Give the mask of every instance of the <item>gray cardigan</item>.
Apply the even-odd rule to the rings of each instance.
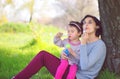
[[[79,61],[80,59],[79,68],[76,75],[77,77],[77,79],[94,79],[98,74],[104,62],[106,55],[106,47],[103,41],[101,39],[94,42],[90,43],[89,43],[85,45],[81,45],[80,48],[80,56]]]

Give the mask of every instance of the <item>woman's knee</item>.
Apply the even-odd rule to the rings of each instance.
[[[39,52],[38,53],[36,56],[37,57],[43,57],[46,53],[47,52],[43,50]]]
[[[37,54],[43,55],[47,53],[47,51],[43,50],[42,50]]]
[[[36,55],[44,57],[45,56],[50,56],[50,53],[44,50],[42,50]]]

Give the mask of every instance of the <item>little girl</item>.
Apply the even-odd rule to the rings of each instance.
[[[55,79],[62,79],[62,77],[64,74],[64,73],[68,66],[70,66],[69,72],[67,78],[68,79],[75,79],[77,69],[77,65],[79,62],[79,57],[80,53],[79,55],[80,47],[80,41],[79,39],[83,31],[82,27],[80,23],[75,21],[71,21],[69,24],[68,29],[68,38],[67,38],[63,40],[61,38],[63,34],[64,33],[60,33],[60,32],[56,34],[56,36],[54,38],[54,42],[57,46],[61,47],[65,47],[65,50],[64,48],[63,52],[67,57],[68,55],[68,59],[65,59],[61,58],[61,62],[57,69],[55,77]],[[68,52],[65,51],[68,50]],[[75,52],[77,53],[74,53]]]

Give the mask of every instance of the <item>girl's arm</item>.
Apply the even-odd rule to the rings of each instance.
[[[72,56],[73,55],[75,58],[80,59],[78,57],[80,56],[76,56],[78,55],[70,48],[68,48],[68,50]]]
[[[60,33],[60,32],[56,34],[54,38],[54,44],[60,47],[63,47],[64,45],[64,40],[61,39],[61,38],[63,34],[64,33]]]
[[[64,59],[70,59],[64,54],[66,53],[61,53],[61,58]]]

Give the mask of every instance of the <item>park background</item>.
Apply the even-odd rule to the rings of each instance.
[[[100,14],[101,9],[98,8],[101,6],[97,5],[103,0],[96,1],[98,0],[0,0],[0,79],[9,79],[16,74],[28,64],[37,53],[41,50],[45,50],[50,52],[56,56],[59,57],[60,55],[60,51],[63,49],[58,47],[53,44],[53,39],[54,35],[58,32],[62,32],[66,35],[66,28],[68,24],[71,20],[79,21],[80,22],[83,17],[87,14],[90,14],[95,16],[99,19],[103,19],[100,16],[103,14]],[[101,71],[98,77],[98,79],[120,79],[119,72],[116,68],[116,70],[111,68],[111,66],[106,67],[101,70]],[[45,68],[42,68],[42,70],[35,74],[31,79],[53,79],[53,78]],[[120,20],[119,16],[118,19],[116,20]],[[118,59],[116,60],[120,62]],[[117,66],[118,65],[114,66],[117,67]]]

